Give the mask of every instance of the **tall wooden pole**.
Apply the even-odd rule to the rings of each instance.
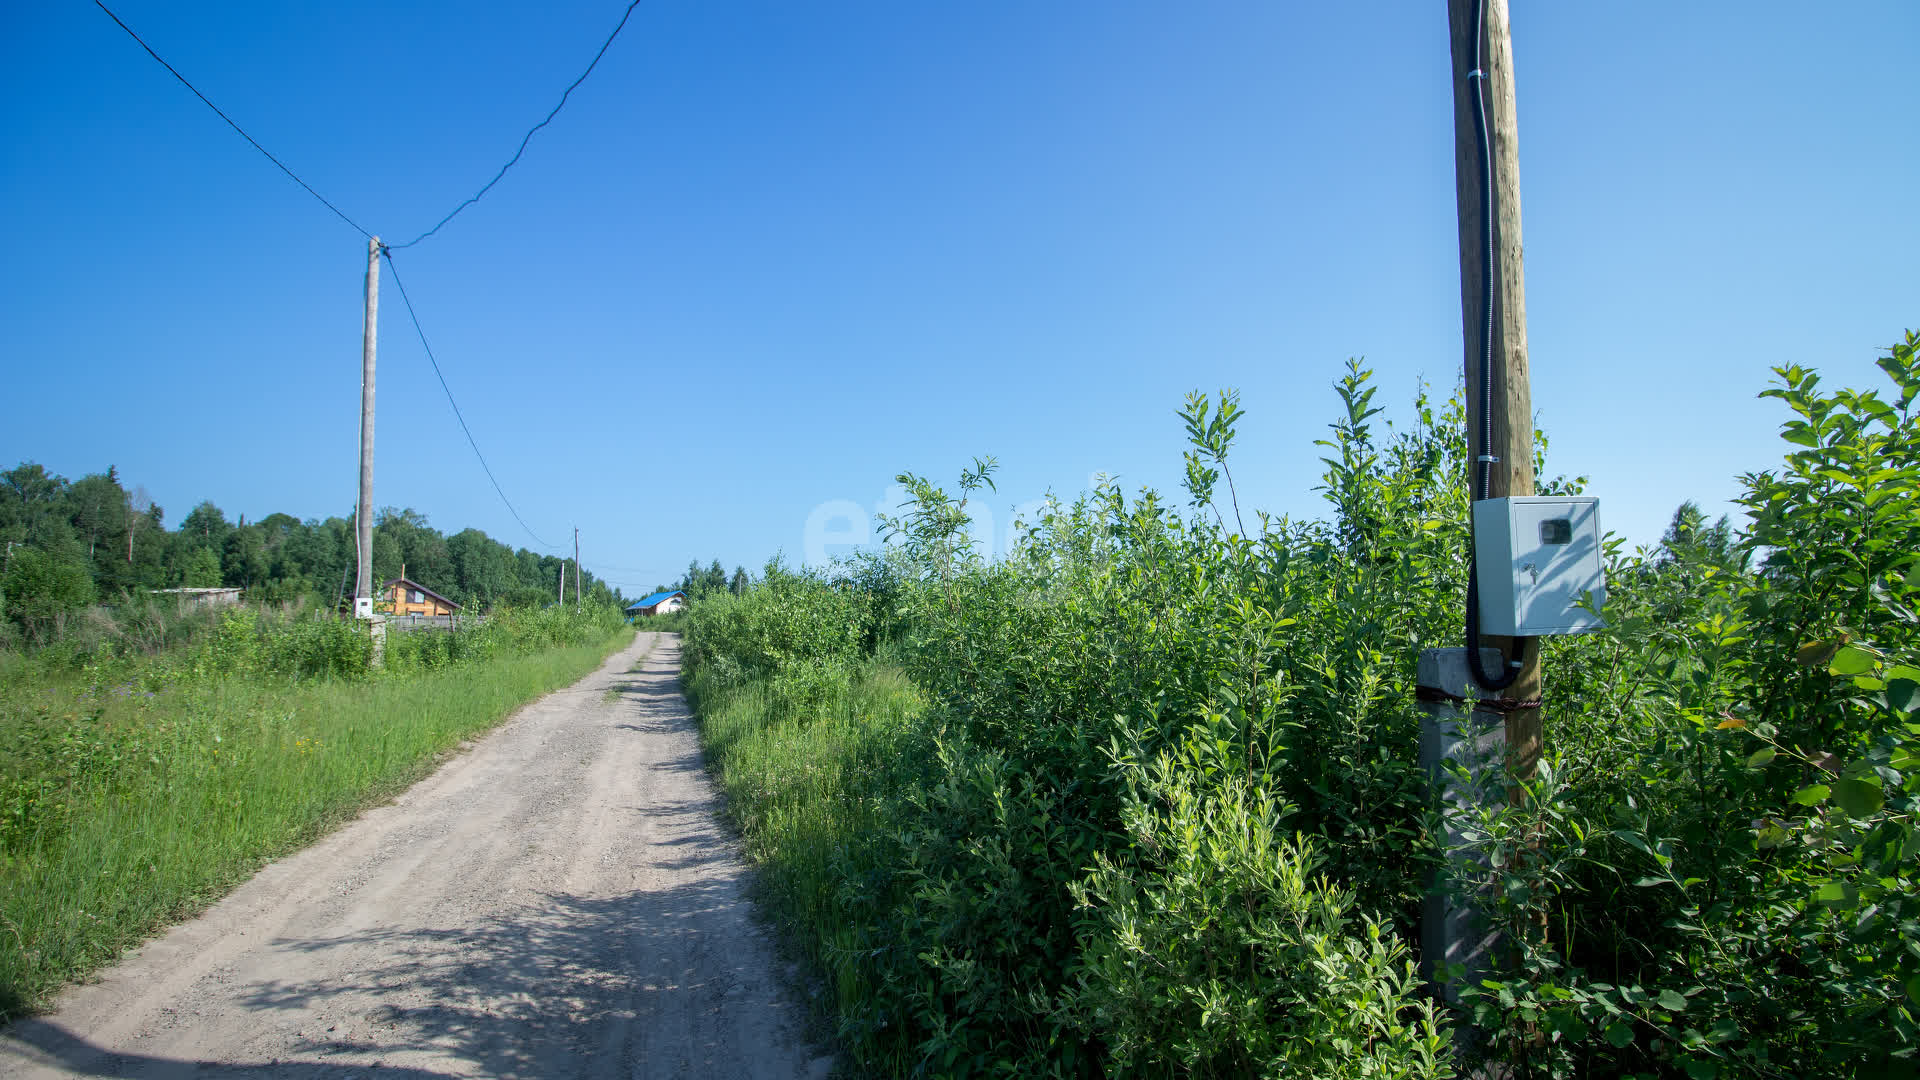
[[[574,560],[576,595],[576,609],[581,606],[581,574],[579,556],[579,531],[576,526],[574,530]]]
[[[365,312],[363,334],[363,375],[361,399],[359,506],[356,525],[357,559],[355,590],[355,615],[362,618],[370,618],[373,613],[372,551],[375,384],[380,241],[375,237],[369,239],[365,283]]]
[[[1535,493],[1518,165],[1516,104],[1508,0],[1448,0],[1451,43],[1456,141],[1456,178],[1470,459],[1493,455],[1487,497],[1523,496]],[[1474,95],[1483,94],[1493,189],[1494,283],[1493,353],[1490,386],[1483,390],[1479,371],[1486,335],[1483,282],[1487,245],[1482,216],[1484,173]],[[1505,730],[1511,763],[1519,776],[1533,776],[1541,752],[1542,724],[1538,708],[1508,712]],[[1504,692],[1515,701],[1536,701],[1540,696],[1541,674],[1537,644],[1528,644],[1520,677]],[[1486,634],[1481,644],[1511,655],[1512,639]],[[1491,442],[1482,446],[1482,412],[1491,418]],[[1476,26],[1476,14],[1483,9],[1484,26]],[[1477,37],[1479,74],[1474,75]]]

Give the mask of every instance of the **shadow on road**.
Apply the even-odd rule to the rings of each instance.
[[[350,1077],[389,1077],[397,1080],[443,1078],[452,1074],[402,1067],[371,1068],[366,1064],[303,1062],[260,1062],[221,1064],[108,1051],[45,1020],[26,1019],[15,1022],[4,1031],[8,1038],[32,1050],[43,1065],[62,1069],[79,1076],[138,1077],[154,1080],[185,1080],[212,1077],[271,1077],[287,1080],[346,1080]]]
[[[733,910],[744,901],[734,876],[723,872],[701,882],[602,900],[550,893],[514,915],[458,926],[412,930],[376,929],[340,937],[277,940],[269,948],[289,955],[288,970],[310,967],[291,956],[343,950],[363,963],[346,978],[259,982],[242,992],[236,1004],[271,1028],[273,1013],[319,1014],[340,1033],[300,1039],[281,1052],[308,1060],[226,1063],[173,1059],[107,1050],[46,1020],[25,1019],[7,1029],[6,1036],[36,1050],[43,1063],[83,1076],[196,1077],[249,1076],[318,1080],[459,1076],[540,1077],[602,1074],[648,1075],[701,1066],[735,1051],[719,1018],[728,1008],[778,1008],[759,994],[742,999],[754,975],[728,957],[743,927]],[[445,1072],[384,1062],[423,1051],[462,1063]],[[716,850],[665,864],[698,868],[722,858]]]

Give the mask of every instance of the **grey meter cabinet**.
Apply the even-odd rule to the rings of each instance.
[[[1597,498],[1576,496],[1517,496],[1476,501],[1472,507],[1481,633],[1514,637],[1532,637],[1590,632],[1606,625],[1598,613],[1606,596]],[[1583,596],[1591,593],[1593,611],[1577,606]]]

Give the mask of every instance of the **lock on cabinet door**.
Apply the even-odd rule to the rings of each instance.
[[[1525,637],[1587,632],[1604,626],[1598,614],[1576,606],[1584,594],[1592,593],[1596,610],[1604,603],[1605,586],[1597,499],[1591,497],[1527,496],[1477,501],[1473,505],[1476,564],[1479,579],[1480,629],[1485,634]]]

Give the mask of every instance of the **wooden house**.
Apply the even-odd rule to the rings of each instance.
[[[461,609],[460,605],[405,577],[399,577],[383,582],[382,605],[389,614],[396,616],[412,615],[433,616],[453,615]]]

